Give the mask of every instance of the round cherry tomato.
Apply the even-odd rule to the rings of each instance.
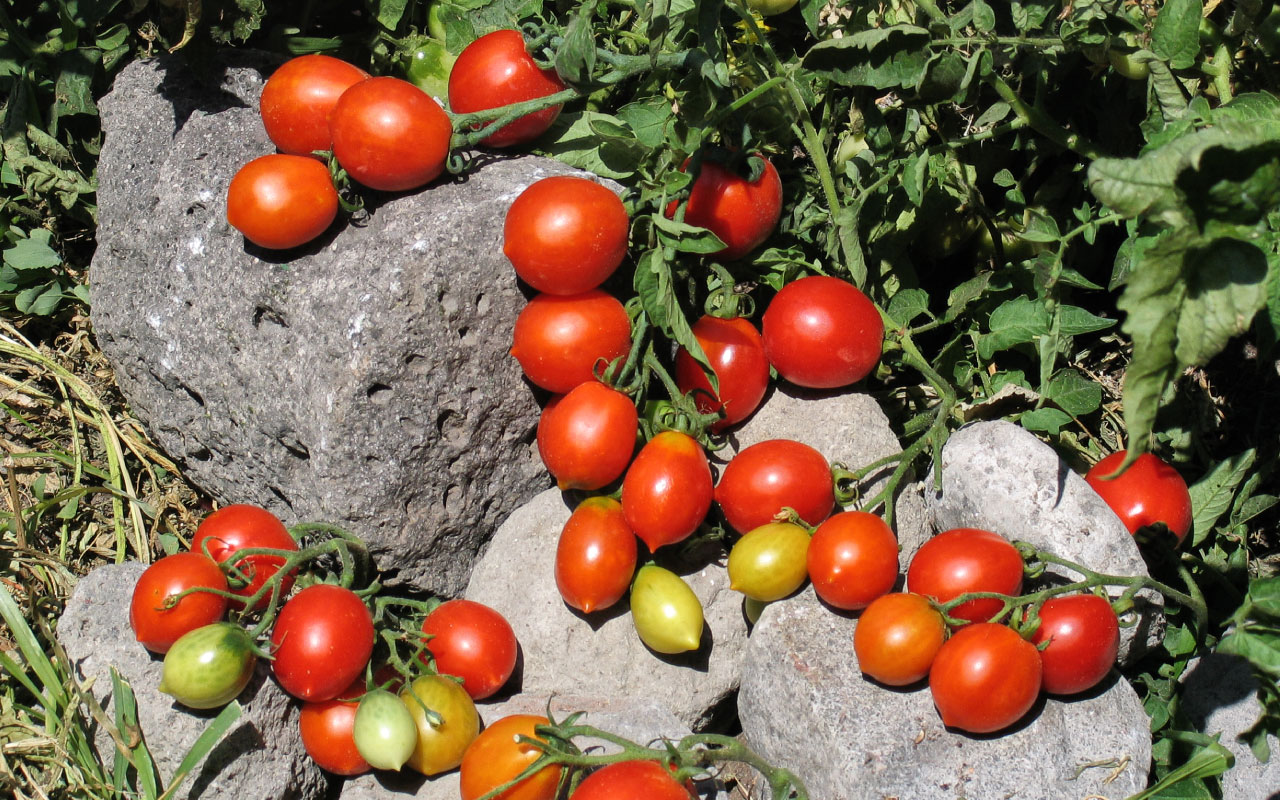
[[[293,696],[306,701],[321,701],[334,698],[364,671],[373,650],[375,634],[371,613],[361,598],[350,590],[336,585],[316,584],[303,589],[285,603],[276,620],[271,637],[274,648],[272,665],[273,673],[284,690]]]
[[[417,188],[433,180],[442,172],[448,154],[452,129],[448,116],[435,100],[412,83],[394,77],[376,77],[354,85],[341,96],[331,116],[330,130],[332,135],[334,156],[353,179],[370,188],[383,191],[403,191]]]
[[[314,152],[331,150],[332,144],[329,128],[330,118],[340,96],[351,86],[370,77],[365,71],[337,58],[320,54],[309,54],[292,58],[277,69],[264,85],[260,99],[260,111],[266,132],[278,149],[285,153],[308,156]]]
[[[754,412],[760,403],[768,386],[769,365],[764,353],[763,340],[752,324],[744,318],[718,318],[707,315],[700,318],[692,327],[692,332],[708,358],[719,383],[719,391],[715,393],[702,367],[683,347],[679,348],[675,360],[675,380],[683,393],[695,392],[696,407],[704,413],[714,413],[723,409],[724,418],[710,426],[713,431],[721,431],[744,420]]]
[[[379,769],[399,770],[413,755],[417,744],[418,730],[414,715],[398,696],[384,689],[374,689],[363,696],[359,701],[353,723],[352,737],[359,755],[373,767]]]
[[[553,70],[540,68],[527,51],[521,33],[513,30],[499,30],[480,37],[465,47],[459,55],[450,72],[448,93],[450,106],[458,114],[477,112],[551,95],[566,88]],[[518,118],[480,142],[489,147],[500,148],[528,142],[538,137],[550,127],[560,112],[560,104]]]
[[[1050,598],[1039,610],[1040,625],[1030,639],[1038,647],[1045,642],[1049,644],[1040,651],[1043,667],[1043,687],[1046,692],[1065,695],[1084,691],[1098,684],[1110,671],[1116,661],[1120,640],[1118,620],[1108,601],[1091,593]]]
[[[712,499],[713,490],[710,466],[701,445],[689,435],[675,431],[662,431],[643,447],[630,466],[623,480],[621,501],[626,522],[640,539],[653,551],[662,546],[683,540],[696,530],[705,518]]]
[[[685,581],[670,570],[651,564],[647,564],[639,569],[631,589],[631,611],[634,626],[643,643],[657,653],[673,654],[695,650],[700,646],[704,617],[700,601]]]
[[[271,154],[254,159],[239,169],[229,184],[227,199],[227,221],[254,244],[271,249],[286,249],[300,246],[322,234],[334,221],[338,208],[338,195],[328,171],[320,161],[303,156],[280,154]]]
[[[715,490],[715,498],[730,525],[736,530],[744,533],[772,521],[784,507],[792,507],[807,524],[816,526],[828,517],[835,505],[834,486],[829,464],[817,450],[805,444],[791,440],[775,439],[754,444],[737,453],[726,466]]]
[[[193,630],[180,637],[166,653],[159,690],[189,708],[205,709],[223,706],[239,695],[252,677],[257,660],[251,638],[242,626],[228,622],[217,622]]]
[[[854,647],[860,670],[877,681],[892,686],[905,686],[921,680],[928,674],[936,654],[946,638],[947,629],[941,614],[930,605],[928,599],[916,594],[893,593],[883,595],[872,601],[860,615],[854,633]]]
[[[481,603],[464,599],[455,599],[444,602],[424,618],[421,631],[430,637],[426,644],[439,673],[460,678],[464,689],[474,699],[484,699],[494,694],[507,682],[515,668],[519,649],[515,634],[509,623],[499,612]]]
[[[487,726],[465,751],[460,767],[460,792],[462,800],[475,800],[515,778],[539,758],[542,752],[532,745],[520,742],[516,737],[523,736],[540,740],[535,731],[536,726],[550,724],[545,716],[519,714],[504,717]],[[492,800],[555,800],[562,770],[558,765],[544,768],[504,791],[493,796]]]
[[[536,385],[556,393],[566,393],[578,385],[594,380],[594,368],[599,361],[607,362],[625,355],[631,347],[630,321],[623,305],[614,297],[597,288],[580,294],[564,296],[540,294],[531,299],[517,317],[514,328],[514,343],[510,352],[519,362],[526,376]]]
[[[1016,595],[1020,592],[1023,578],[1023,561],[1016,548],[999,534],[978,529],[954,529],[937,534],[926,542],[913,557],[907,571],[907,588],[911,592],[931,597],[944,604],[964,593],[987,592]],[[994,598],[968,601],[948,611],[950,617],[975,622],[986,621],[1001,610],[1003,602]]]
[[[807,572],[816,592],[821,599],[834,607],[849,610],[865,609],[876,598],[889,592],[897,579],[899,568],[899,549],[897,540],[889,526],[879,516],[861,511],[850,511],[835,514],[820,525],[814,533],[807,552]]]
[[[771,602],[788,596],[801,587],[806,577],[806,553],[811,541],[808,532],[798,525],[784,522],[773,522],[757,527],[741,537],[731,549],[727,563],[727,570],[730,580],[730,588],[759,601]]]
[[[613,191],[591,180],[575,176],[552,176],[533,183],[516,198],[505,217],[503,250],[519,277],[538,291],[558,295],[576,294],[598,287],[617,269],[626,254],[630,221],[622,202]]]
[[[782,190],[780,177],[769,159],[760,156],[765,167],[759,178],[753,182],[722,164],[709,159],[704,160],[691,188],[683,222],[712,230],[726,245],[725,249],[709,255],[722,260],[735,260],[754,250],[766,240],[776,227],[781,215]],[[679,203],[673,202],[667,207],[666,216],[674,217]],[[687,160],[681,170],[689,164]]]
[[[400,690],[400,700],[410,713],[417,729],[417,742],[407,762],[410,767],[424,775],[431,776],[458,767],[466,750],[478,735],[480,722],[473,700],[459,683],[443,675],[427,675],[415,679],[410,686]],[[434,725],[427,713],[428,709],[438,715]]]
[[[972,623],[958,630],[939,649],[929,673],[930,691],[945,725],[973,733],[990,733],[1010,726],[1023,717],[1035,702],[1041,687],[1042,668],[1040,654],[1033,645],[1006,626],[992,623]]]
[[[766,354],[771,364],[783,378],[798,386],[823,389],[844,387],[863,379],[872,371],[880,359],[884,333],[883,321],[874,304],[856,287],[840,279],[824,276],[809,276],[785,285],[771,301],[762,318],[762,335]]]
[[[1086,481],[1106,502],[1120,518],[1130,533],[1136,533],[1141,528],[1159,523],[1164,524],[1175,537],[1179,545],[1184,540],[1192,525],[1191,499],[1187,485],[1181,476],[1174,468],[1151,453],[1141,454],[1124,473],[1110,480],[1104,478],[1117,470],[1128,452],[1121,450],[1102,459],[1085,474]]]
[[[537,431],[538,450],[544,464],[556,480],[560,490],[574,489],[595,490],[609,484],[623,474],[634,453],[638,428],[638,414],[635,404],[628,396],[593,379],[578,385],[566,394],[553,397],[540,416]]]
[[[636,537],[626,522],[620,503],[611,497],[588,497],[577,506],[562,530],[557,547],[555,562],[555,578],[558,589],[566,604],[585,613],[612,607],[626,592],[634,575],[637,559]]]
[[[170,599],[189,589],[202,587],[227,591],[226,577],[214,562],[202,553],[186,552],[163,557],[146,568],[135,586],[131,599],[129,617],[136,639],[152,652],[165,653],[184,634],[222,619],[228,607],[228,598],[208,592],[192,592],[169,606]]]
[[[204,519],[193,536],[191,547],[192,552],[206,552],[215,561],[221,564],[232,558],[237,551],[249,548],[268,548],[285,551],[297,551],[298,546],[279,519],[266,510],[251,505],[228,505],[214,512]],[[256,554],[235,560],[229,584],[233,593],[244,598],[250,597],[265,585],[285,563],[285,558],[266,554]],[[291,571],[282,577],[279,583],[279,598],[285,598],[292,588],[296,571]],[[254,606],[258,609],[265,608],[269,601],[269,590]],[[247,584],[240,587],[236,571],[247,577]]]
[[[444,105],[448,97],[448,84],[449,74],[457,57],[449,53],[441,37],[425,40],[407,55],[402,63],[405,78]],[[435,4],[429,14],[439,8],[439,4]]]
[[[371,770],[371,766],[360,754],[355,744],[353,732],[360,696],[364,694],[364,678],[359,677],[337,697],[326,701],[303,703],[299,717],[300,734],[305,751],[321,768],[338,775],[351,776],[362,774]]]
[[[570,800],[690,800],[694,796],[687,787],[677,782],[666,767],[654,761],[625,761],[604,766],[587,776],[570,796]]]

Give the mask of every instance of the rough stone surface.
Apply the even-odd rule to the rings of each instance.
[[[1089,796],[1126,797],[1146,786],[1150,749],[1147,718],[1133,688],[1116,673],[1096,692],[1074,700],[1042,699],[1023,723],[999,736],[971,736],[949,730],[943,725],[925,685],[896,691],[866,680],[859,672],[851,643],[857,620],[831,612],[809,591],[767,607],[750,638],[738,704],[745,741],[772,763],[792,769],[804,779],[812,800],[1015,798],[1022,800],[1076,800]],[[1081,765],[1104,761],[1124,768],[1091,767],[1072,780]]]
[[[317,242],[283,254],[252,246],[224,220],[226,187],[239,166],[272,150],[255,109],[264,66],[250,55],[232,54],[237,63],[211,66],[199,77],[171,58],[127,66],[102,104],[105,144],[99,164],[101,220],[91,274],[94,330],[134,411],[163,449],[182,463],[184,475],[222,502],[250,502],[272,509],[288,523],[323,519],[365,536],[383,568],[396,570],[387,579],[447,595],[461,591],[480,546],[512,509],[551,483],[533,447],[539,405],[508,351],[514,319],[526,301],[500,246],[505,212],[520,190],[538,178],[571,171],[558,163],[538,158],[492,159],[463,179],[442,180],[415,194],[374,197],[365,225],[338,223]]]
[[[1011,540],[1024,540],[1068,560],[1103,573],[1128,576],[1149,574],[1135,541],[1105,502],[1088,486],[1083,477],[1070,469],[1049,446],[1015,424],[999,421],[970,424],[951,435],[942,453],[942,491],[926,495],[937,530],[973,527],[994,531]],[[1121,629],[1120,661],[1128,665],[1161,642],[1164,626],[1161,596],[1146,590],[1137,597],[1136,625]],[[1080,575],[1053,566],[1049,571],[1065,580],[1078,580]]]
[[[1247,741],[1239,737],[1257,723],[1264,711],[1258,696],[1259,684],[1246,660],[1229,654],[1211,653],[1189,664],[1182,680],[1181,709],[1195,727],[1208,735],[1221,734],[1219,741],[1235,755],[1235,764],[1222,778],[1223,797],[1235,800],[1277,800],[1280,796],[1280,739],[1269,733],[1267,737],[1272,756],[1268,762],[1260,762],[1253,753]]]
[[[114,667],[130,685],[136,698],[141,731],[166,786],[186,753],[218,711],[192,712],[158,691],[163,662],[136,642],[130,628],[128,608],[133,587],[145,567],[137,562],[99,567],[79,581],[58,623],[56,634],[82,684],[93,681],[91,690],[111,718],[114,714],[110,668]],[[246,798],[290,798],[294,800],[320,800],[328,790],[326,776],[305,753],[298,730],[299,706],[279,689],[262,663],[250,684],[237,699],[243,708],[242,716],[181,787],[178,797],[206,800],[242,800]],[[116,750],[105,730],[95,730],[95,746],[106,763],[110,763]]]

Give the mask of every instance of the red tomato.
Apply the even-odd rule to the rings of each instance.
[[[626,593],[636,568],[637,551],[635,534],[627,524],[620,503],[611,497],[589,497],[579,504],[562,530],[558,543],[555,561],[555,581],[562,597],[568,605],[585,613],[610,607]]]
[[[1079,594],[1052,598],[1044,603],[1039,612],[1041,623],[1030,640],[1038,646],[1047,641],[1048,645],[1040,653],[1043,664],[1043,687],[1046,692],[1057,694],[1073,694],[1092,688],[1108,674],[1116,661],[1120,640],[1118,620],[1108,601],[1093,594]]]
[[[266,82],[260,98],[260,111],[266,132],[278,149],[285,153],[305,156],[317,151],[331,150],[332,144],[329,128],[330,116],[340,96],[351,86],[370,77],[365,71],[339,59],[319,54],[310,54],[293,58],[281,65]]]
[[[607,485],[623,474],[634,452],[638,427],[638,411],[628,396],[592,379],[577,386],[566,394],[554,397],[542,411],[537,430],[537,443],[540,456],[561,490],[573,489],[594,490]]]
[[[423,186],[442,173],[448,155],[452,128],[448,116],[433,98],[409,82],[391,77],[376,77],[354,85],[340,97],[331,117],[330,129],[333,141],[333,152],[340,165],[358,182],[373,189],[384,191],[405,191]]]
[[[536,740],[535,726],[550,724],[545,716],[519,714],[503,717],[485,728],[464,753],[460,767],[460,791],[462,800],[475,800],[516,777],[542,754],[534,745],[519,742],[516,737],[522,735]],[[495,796],[491,800],[555,800],[563,767],[549,765]]]
[[[354,721],[360,698],[365,692],[364,679],[360,676],[336,698],[319,702],[303,702],[299,718],[300,731],[304,748],[310,757],[322,768],[337,775],[354,776],[370,771],[372,767],[360,754],[356,747],[353,736]]]
[[[762,333],[765,351],[771,364],[783,378],[798,386],[823,389],[844,387],[863,379],[872,371],[880,359],[884,334],[883,320],[875,306],[857,287],[837,278],[822,276],[809,276],[785,285],[772,300],[762,317]]]
[[[999,534],[977,529],[952,529],[938,534],[927,541],[914,555],[908,568],[907,585],[909,591],[931,597],[943,604],[964,593],[975,592],[991,592],[1017,596],[1021,589],[1023,574],[1023,561],[1016,548]],[[981,599],[964,602],[949,612],[951,617],[976,622],[985,621],[1000,611],[1003,605],[999,599]]]
[[[820,525],[812,536],[807,553],[807,572],[816,592],[820,598],[835,607],[848,610],[863,609],[878,597],[889,592],[897,580],[899,568],[899,547],[894,533],[880,517],[863,511],[850,511],[835,514]]]
[[[752,324],[744,318],[719,318],[707,315],[700,318],[692,327],[692,332],[707,356],[719,382],[719,393],[714,392],[704,370],[683,347],[679,348],[675,360],[675,380],[683,393],[694,392],[698,409],[704,413],[714,413],[724,408],[724,418],[711,426],[712,431],[721,431],[744,420],[754,412],[760,403],[768,386],[769,365],[764,353],[763,340]]]
[[[684,218],[686,223],[711,230],[726,244],[726,248],[710,255],[721,260],[735,260],[755,249],[771,235],[781,216],[782,189],[779,175],[769,159],[760,156],[765,166],[761,175],[754,183],[724,165],[708,159],[704,161],[690,191]],[[667,208],[666,215],[674,218],[679,203],[672,202]],[[681,170],[688,165],[687,159]]]
[[[194,587],[206,587],[226,591],[228,587],[225,575],[211,559],[199,552],[186,552],[163,557],[146,568],[135,586],[131,599],[129,617],[136,639],[152,652],[164,653],[185,633],[221,620],[227,609],[228,601],[225,597],[206,592],[194,592],[180,599],[171,607],[166,607],[168,599]]]
[[[1133,533],[1146,526],[1162,523],[1172,532],[1180,545],[1190,530],[1192,523],[1191,499],[1187,485],[1181,476],[1174,468],[1151,453],[1141,454],[1124,473],[1111,480],[1104,479],[1121,465],[1127,451],[1122,450],[1103,458],[1086,473],[1085,479],[1116,513],[1129,531]]]
[[[735,455],[725,468],[715,491],[715,497],[731,526],[741,534],[771,522],[784,507],[792,507],[808,525],[817,525],[829,516],[835,504],[833,479],[826,459],[813,447],[791,440],[774,439],[751,445]]]
[[[364,670],[373,651],[375,633],[371,614],[362,599],[349,589],[329,584],[316,584],[303,589],[287,601],[281,609],[272,631],[271,640],[274,648],[272,666],[275,677],[285,691],[301,700],[317,702],[337,698]]]
[[[653,551],[662,546],[683,540],[695,531],[704,519],[711,503],[713,491],[711,471],[701,445],[688,435],[674,431],[663,431],[655,436],[641,449],[624,477],[622,489],[622,505],[626,521],[639,538]]]
[[[254,159],[239,169],[229,184],[227,199],[227,221],[253,243],[268,249],[286,249],[299,246],[314,239],[327,230],[335,219],[339,205],[337,192],[326,167],[315,159],[296,155],[274,154]]]
[[[510,624],[499,612],[481,603],[463,599],[453,599],[442,604],[423,619],[422,632],[431,637],[425,645],[435,661],[437,672],[462,679],[462,686],[474,701],[494,695],[507,681],[514,670],[518,656],[518,642]]]
[[[542,294],[535,296],[518,315],[514,328],[514,343],[510,352],[519,362],[526,376],[535,384],[552,392],[565,393],[582,383],[595,380],[593,370],[598,361],[608,361],[625,355],[631,347],[630,321],[623,305],[611,295],[599,290],[591,290],[580,294],[565,296]]]
[[[860,670],[877,681],[892,686],[905,686],[916,682],[928,675],[935,656],[945,639],[947,629],[942,616],[923,596],[906,593],[892,593],[883,595],[871,602],[859,617],[854,634],[854,647]]]
[[[268,511],[254,506],[237,504],[223,507],[206,517],[198,527],[191,543],[192,552],[207,552],[211,558],[221,564],[229,559],[239,550],[249,548],[270,548],[280,550],[297,551],[298,547],[281,521]],[[244,598],[252,596],[272,578],[285,563],[285,558],[259,553],[235,560],[233,566],[248,578],[248,584],[240,588],[234,580],[230,581],[232,592]],[[279,581],[279,598],[285,598],[292,588],[296,571],[291,571]],[[270,598],[269,590],[254,607],[265,608]]]
[[[1020,637],[1015,631],[1003,625],[987,623],[972,623],[958,630],[939,649],[929,673],[931,694],[945,725],[973,733],[990,733],[1010,726],[1023,717],[1035,702],[1041,689],[1042,667],[1040,655],[1035,646]]]
[[[666,767],[654,761],[625,761],[604,766],[587,776],[570,796],[570,800],[689,800],[693,795],[688,786],[678,783]]]
[[[458,114],[482,111],[551,95],[564,89],[564,85],[553,70],[540,68],[526,50],[523,36],[515,30],[500,30],[480,37],[463,49],[453,66],[449,75],[448,96],[451,109]],[[501,148],[532,141],[547,130],[559,114],[562,106],[556,105],[524,116],[501,128],[481,142],[488,147]]]
[[[517,197],[505,217],[503,250],[519,277],[538,291],[558,295],[576,294],[598,287],[617,269],[626,254],[630,221],[622,202],[613,191],[591,180],[574,176],[554,176],[534,182]]]

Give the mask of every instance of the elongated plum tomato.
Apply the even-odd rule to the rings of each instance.
[[[379,769],[400,770],[414,753],[418,737],[417,723],[413,714],[397,695],[383,689],[374,689],[363,696],[359,701],[353,723],[352,737],[359,755],[373,767]]]
[[[637,560],[636,537],[626,521],[620,503],[609,497],[588,497],[578,505],[563,528],[558,541],[554,572],[557,587],[565,603],[585,613],[611,607],[626,593],[635,571]]]
[[[719,391],[714,391],[703,368],[684,347],[680,347],[675,357],[675,376],[678,387],[685,393],[694,392],[697,408],[704,413],[714,413],[723,409],[724,417],[710,427],[714,431],[721,431],[742,421],[752,414],[760,404],[768,385],[769,365],[764,353],[763,340],[752,324],[744,318],[719,318],[707,315],[695,322],[691,330],[707,357],[718,381]]]
[[[694,532],[703,521],[710,507],[713,489],[709,464],[701,445],[687,434],[674,431],[663,431],[655,436],[643,447],[627,471],[623,481],[621,500],[625,519],[637,536],[653,551],[659,547],[681,541]]]
[[[166,556],[148,566],[135,585],[131,599],[129,617],[136,639],[147,649],[156,653],[165,653],[183,634],[223,619],[229,602],[226,597],[203,591],[192,592],[168,606],[170,600],[186,590],[201,587],[227,591],[226,577],[214,562],[202,553],[186,552]]]
[[[866,675],[886,685],[905,686],[921,680],[928,674],[937,652],[945,640],[947,629],[941,614],[931,606],[927,598],[916,594],[890,593],[873,600],[860,615],[854,634],[854,646],[859,668]]]
[[[159,690],[189,708],[202,709],[220,707],[239,695],[252,677],[257,659],[252,642],[246,630],[236,623],[217,622],[191,631],[180,637],[166,653]]]
[[[990,592],[1016,596],[1021,590],[1023,575],[1023,561],[1016,548],[999,534],[983,530],[962,528],[941,532],[925,542],[912,558],[907,575],[907,588],[911,592],[928,596],[944,604],[962,594],[973,592]],[[954,618],[977,622],[986,621],[1004,607],[1002,601],[993,598],[970,600],[947,612]]]
[[[1108,674],[1116,661],[1120,640],[1118,620],[1108,601],[1093,594],[1078,594],[1051,598],[1038,610],[1041,623],[1030,639],[1037,647],[1048,642],[1040,652],[1043,665],[1043,687],[1046,692],[1063,695],[1074,694],[1092,688]]]
[[[356,84],[343,93],[333,111],[330,123],[334,156],[351,177],[369,188],[390,192],[411,190],[422,186],[439,176],[447,158],[452,130],[448,116],[433,98],[411,83],[394,77],[376,77]]]
[[[1180,545],[1190,530],[1192,522],[1191,498],[1185,481],[1174,468],[1151,453],[1141,454],[1123,474],[1111,479],[1106,479],[1119,468],[1128,451],[1121,450],[1102,459],[1086,473],[1086,480],[1120,518],[1130,533],[1136,533],[1141,528],[1159,523],[1165,524]]]
[[[666,767],[655,761],[625,761],[604,766],[585,778],[571,796],[569,800],[690,800],[694,796],[687,787],[677,782]]]
[[[298,547],[281,521],[274,515],[259,507],[241,504],[234,504],[223,507],[206,517],[198,527],[192,539],[191,550],[195,552],[207,552],[212,559],[220,564],[232,558],[237,551],[249,548],[267,548],[285,551],[297,551]],[[270,581],[285,563],[285,557],[266,554],[255,554],[233,560],[229,583],[232,593],[245,598],[250,597]],[[294,582],[295,571],[290,571],[281,577],[279,584],[279,595],[282,599],[289,594]],[[254,606],[258,609],[265,608],[269,601],[269,591]]]
[[[634,453],[638,426],[638,411],[628,396],[593,379],[549,400],[540,417],[537,430],[537,447],[543,462],[561,490],[573,489],[594,490],[611,483],[624,473]]]
[[[304,589],[288,600],[281,609],[272,631],[271,640],[274,648],[272,665],[273,673],[283,689],[291,695],[305,701],[321,701],[334,698],[364,671],[373,650],[375,634],[371,613],[359,596],[344,587],[327,584],[315,584]]]
[[[460,598],[444,602],[424,618],[421,631],[429,637],[425,645],[434,659],[437,672],[460,678],[464,689],[474,699],[483,699],[492,696],[507,682],[514,670],[519,655],[519,645],[511,625],[498,611],[481,603]]]
[[[809,533],[800,526],[785,522],[772,522],[753,529],[739,539],[731,549],[727,564],[727,570],[730,580],[730,588],[762,602],[771,602],[788,596],[800,588],[806,577],[806,553],[810,543]]]
[[[453,111],[458,114],[477,112],[551,95],[565,88],[554,70],[540,68],[527,51],[523,36],[516,30],[498,30],[480,37],[464,48],[451,69],[448,88],[449,102]],[[527,114],[502,127],[480,142],[485,146],[499,148],[525,143],[538,137],[550,127],[560,112],[562,105],[554,105],[545,109]]]
[[[425,675],[417,678],[400,692],[400,700],[409,711],[417,729],[417,742],[406,763],[417,772],[429,777],[458,767],[466,750],[479,734],[480,721],[474,702],[459,683],[443,675]],[[438,716],[435,721],[427,715],[428,708]]]
[[[784,379],[798,386],[823,389],[844,387],[863,379],[874,369],[881,356],[884,333],[883,321],[874,304],[855,286],[839,279],[826,276],[809,276],[785,285],[771,301],[762,318],[762,335],[766,354],[771,364]]]
[[[274,72],[263,87],[259,105],[264,126],[269,137],[281,152],[307,156],[316,151],[331,150],[332,143],[329,127],[330,118],[340,96],[351,86],[370,77],[365,71],[340,59],[320,54],[308,54],[289,59]]]
[[[516,358],[528,379],[536,385],[554,393],[566,393],[580,384],[593,381],[596,362],[607,362],[625,355],[631,347],[630,321],[624,307],[617,299],[599,289],[574,295],[562,296],[540,294],[531,299],[516,318],[511,355]]]
[[[669,570],[652,564],[647,564],[638,570],[631,590],[630,605],[634,627],[643,643],[657,653],[673,654],[695,650],[700,646],[704,617],[701,604],[695,593],[682,578]]]
[[[865,609],[872,601],[890,591],[897,579],[899,570],[899,546],[892,530],[880,517],[864,511],[849,511],[835,514],[822,523],[814,533],[807,552],[807,572],[817,594],[823,600],[834,607],[849,610]]]
[[[371,766],[360,754],[354,742],[354,724],[360,698],[365,692],[364,679],[362,675],[354,681],[335,698],[318,702],[304,702],[299,715],[299,726],[302,742],[307,753],[321,768],[336,775],[351,776],[362,774],[371,770]]]
[[[255,245],[270,249],[285,249],[297,247],[316,238],[326,230],[337,216],[338,196],[328,171],[319,161],[303,156],[280,154],[271,154],[254,159],[239,169],[229,184],[227,198],[227,221]]]
[[[781,215],[782,190],[780,177],[769,159],[756,155],[763,162],[763,170],[755,182],[715,160],[705,159],[691,188],[683,222],[712,230],[727,246],[709,256],[726,261],[738,259],[760,246],[774,232]],[[666,216],[674,218],[679,204],[673,201],[666,210]],[[689,166],[687,160],[681,170]]]
[[[541,751],[533,745],[519,741],[517,737],[523,736],[541,741],[535,730],[536,726],[550,724],[546,716],[517,714],[502,717],[486,727],[467,749],[461,762],[459,779],[461,800],[475,800],[515,778],[540,757]],[[492,797],[492,800],[555,800],[562,771],[561,766],[548,766]]]
[[[816,526],[828,517],[835,505],[834,486],[829,463],[816,449],[795,440],[773,439],[751,445],[735,455],[725,468],[715,491],[715,497],[731,526],[736,530],[744,533],[772,521],[784,507],[792,507],[807,524]]]
[[[945,725],[973,733],[990,733],[1006,728],[1021,719],[1032,707],[1041,689],[1042,670],[1041,657],[1035,646],[1025,640],[1009,627],[991,623],[972,623],[961,628],[939,648],[929,672],[929,683],[934,702]]]
[[[505,217],[503,250],[519,277],[538,291],[558,295],[575,294],[596,288],[613,273],[625,257],[629,232],[629,217],[621,201],[613,191],[593,181],[578,176],[552,176],[533,183],[516,198]]]

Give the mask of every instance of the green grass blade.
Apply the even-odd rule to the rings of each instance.
[[[242,714],[242,708],[238,701],[232,700],[209,724],[193,744],[181,761],[170,785],[159,800],[171,798],[198,763],[204,759],[222,737],[239,719]]]
[[[136,771],[139,787],[145,800],[155,800],[158,795],[158,775],[138,722],[136,698],[129,684],[113,666],[111,673],[115,710],[116,724],[120,731],[128,736],[128,742],[131,746],[132,764]],[[122,773],[113,776],[116,782],[122,781]],[[121,753],[117,758],[117,765],[123,758]],[[131,744],[136,737],[137,745]]]
[[[45,691],[35,693],[44,698],[52,708],[63,708],[68,702],[68,698],[56,669],[45,653],[43,648],[28,624],[7,586],[2,586],[3,590],[0,594],[0,616],[8,627],[24,658],[36,675]]]

